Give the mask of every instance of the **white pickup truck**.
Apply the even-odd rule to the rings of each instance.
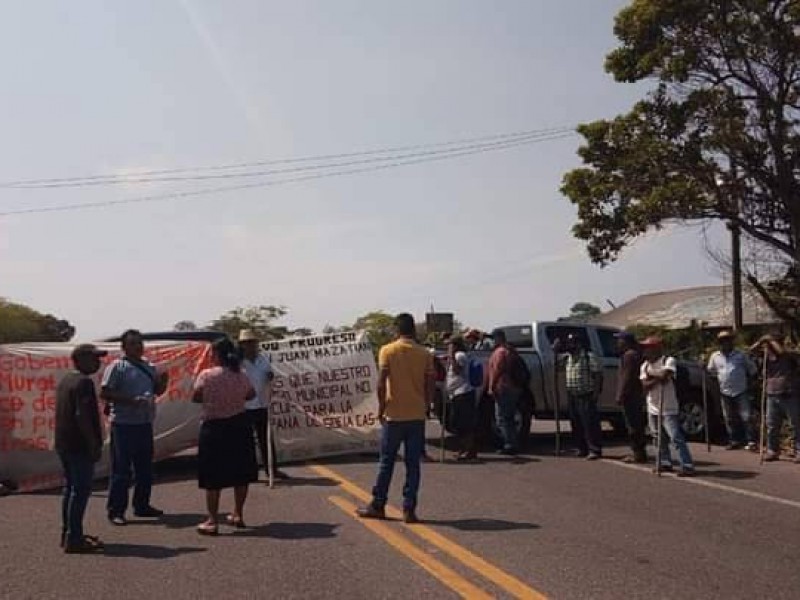
[[[622,412],[615,400],[619,359],[615,334],[621,330],[612,327],[566,322],[534,322],[530,324],[496,327],[505,332],[509,344],[516,348],[530,369],[531,374],[530,391],[526,401],[521,404],[518,421],[522,441],[529,435],[532,418],[548,420],[555,419],[557,414],[562,420],[568,420],[569,416],[564,371],[562,367],[556,375],[556,357],[552,349],[553,342],[557,339],[565,340],[572,334],[582,341],[584,345],[594,353],[603,368],[603,388],[598,407],[601,419],[609,422],[615,431],[621,433],[625,431],[625,424]],[[703,437],[706,420],[703,414],[702,381],[702,368],[696,363],[678,360],[679,368],[677,383],[683,427],[689,437],[696,439]],[[708,385],[709,426],[712,438],[717,438],[722,430],[716,381],[709,378]],[[485,364],[491,351],[482,350],[469,352],[471,357]],[[483,411],[484,418],[491,412]]]

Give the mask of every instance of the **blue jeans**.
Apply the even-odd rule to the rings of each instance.
[[[135,511],[140,511],[149,507],[152,487],[153,435],[152,424],[131,425],[113,424],[111,431],[111,472],[107,506],[109,517],[123,516],[128,507],[128,492],[133,474],[135,478],[135,487],[133,497],[133,506]]]
[[[685,438],[678,415],[664,415],[662,418],[662,426],[678,453],[681,466],[686,469],[694,469],[693,459]],[[672,466],[672,458],[669,444],[662,438],[661,452],[660,456],[656,458],[657,464],[668,467]],[[656,443],[658,432],[658,416],[650,414],[649,419],[650,428],[654,436],[654,443]]]
[[[515,420],[519,402],[520,392],[513,388],[506,388],[494,396],[495,402],[495,412],[497,424],[503,441],[503,449],[513,451],[517,449],[517,429]]]
[[[749,394],[745,392],[737,396],[733,396],[721,395],[721,402],[723,414],[728,435],[729,442],[733,444],[756,443],[756,433],[751,419],[752,415],[751,399]]]
[[[421,459],[424,452],[425,438],[425,421],[389,421],[383,425],[381,437],[380,460],[378,477],[372,492],[373,496],[372,505],[377,508],[384,508],[388,501],[388,493],[393,474],[395,463],[400,446],[404,444],[404,458],[406,469],[406,479],[403,491],[403,510],[412,510],[416,508],[421,476]]]
[[[800,452],[800,402],[797,397],[789,394],[783,395],[768,395],[767,400],[767,441],[768,449],[772,452],[779,453],[780,449],[780,434],[784,419],[784,415],[788,418],[794,430],[795,439],[794,440],[796,452]]]
[[[59,454],[63,469],[65,481],[62,504],[62,532],[66,537],[67,544],[76,545],[81,543],[84,537],[83,526],[83,519],[91,493],[94,470],[94,462],[89,455],[81,453],[69,453],[65,452]]]

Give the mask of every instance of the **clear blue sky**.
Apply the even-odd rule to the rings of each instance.
[[[0,103],[0,179],[63,177],[333,153],[574,124],[626,111],[643,89],[614,82],[602,69],[604,54],[615,45],[611,23],[623,0],[419,0],[400,2],[365,0],[232,0],[44,1],[9,4],[0,23],[0,67],[5,77]],[[478,327],[558,317],[578,300],[621,303],[642,292],[721,282],[716,267],[707,259],[699,230],[676,230],[638,242],[613,268],[593,267],[570,231],[576,212],[558,190],[563,172],[577,165],[577,137],[522,148],[368,174],[177,201],[71,212],[0,217],[0,295],[67,318],[77,326],[81,340],[112,334],[127,327],[168,328],[183,318],[203,324],[236,305],[283,304],[289,308],[289,325],[313,327],[348,323],[371,309],[409,310],[420,316],[431,303]],[[0,190],[0,211],[64,203],[117,199],[198,187],[165,183],[88,189]]]

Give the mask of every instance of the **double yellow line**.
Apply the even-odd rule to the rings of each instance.
[[[529,600],[545,600],[546,596],[477,555],[440,534],[424,524],[408,524],[404,526],[417,536],[444,552],[485,579],[491,582],[515,598]],[[426,552],[416,547],[404,537],[386,524],[379,521],[363,520],[363,524],[399,551],[407,556],[464,598],[486,599],[494,597],[460,575]],[[372,501],[370,494],[332,469],[319,465],[312,465],[311,469],[321,476],[337,482],[341,489],[364,503]],[[351,502],[339,497],[332,497],[328,499],[345,512],[354,516],[356,508]],[[387,515],[396,520],[402,516],[399,510],[387,506]]]

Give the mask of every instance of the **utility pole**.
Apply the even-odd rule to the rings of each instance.
[[[743,324],[742,289],[741,272],[741,229],[737,223],[732,222],[729,226],[731,233],[732,274],[733,315],[733,327],[734,331],[742,330]]]
[[[731,260],[733,324],[734,331],[740,331],[743,325],[742,281],[741,272],[741,229],[739,223],[734,218],[727,224],[731,234]],[[725,180],[720,178],[717,182],[718,186],[723,187],[723,192],[736,194],[733,203],[736,208],[736,219],[741,215],[741,198],[737,192],[732,180],[725,190]],[[737,173],[736,164],[731,164],[731,175],[735,180]]]

